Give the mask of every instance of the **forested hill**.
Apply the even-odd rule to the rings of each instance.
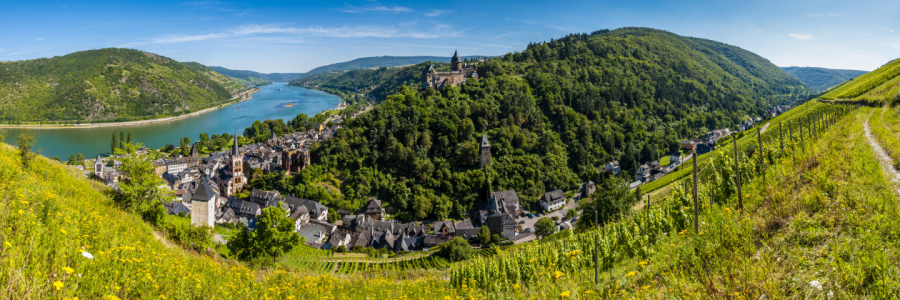
[[[832,69],[813,67],[799,67],[793,66],[791,67],[781,67],[784,71],[796,77],[816,91],[824,91],[830,88],[838,85],[844,82],[866,73],[867,71],[839,69]]]
[[[157,117],[194,111],[230,101],[231,93],[219,81],[208,74],[193,71],[183,64],[166,57],[136,50],[109,48],[98,50],[82,51],[58,57],[0,63],[0,122],[67,121],[122,121]]]
[[[391,67],[417,64],[429,61],[447,63],[451,62],[449,52],[447,56],[384,56],[359,58],[349,61],[327,65],[315,68],[306,73],[303,77],[319,74],[364,69]],[[464,56],[462,59],[480,57],[478,56]]]
[[[820,97],[822,99],[840,99],[871,100],[900,99],[900,59],[896,59],[882,66],[877,69],[857,77],[829,91]]]
[[[305,74],[303,73],[262,73],[246,70],[234,70],[222,67],[212,66],[210,68],[221,74],[231,77],[246,85],[267,85],[274,81],[280,81],[287,82],[299,78]]]
[[[458,216],[470,211],[485,198],[485,176],[478,166],[479,139],[486,133],[491,145],[490,190],[515,189],[528,210],[542,193],[556,189],[573,190],[580,181],[603,180],[599,171],[606,162],[618,160],[623,168],[624,180],[632,177],[637,166],[679,149],[679,138],[695,137],[711,129],[730,127],[750,116],[759,116],[772,105],[789,103],[809,90],[804,84],[761,57],[743,49],[708,40],[684,37],[663,31],[643,28],[624,28],[619,30],[570,35],[559,39],[530,45],[523,51],[496,58],[478,66],[481,82],[470,79],[463,87],[420,90],[417,85],[390,96],[372,111],[347,121],[334,138],[315,148],[313,157],[345,178],[341,190],[349,201],[344,206],[360,205],[367,197],[373,194],[413,218]],[[417,65],[411,72],[421,73],[424,69]]]

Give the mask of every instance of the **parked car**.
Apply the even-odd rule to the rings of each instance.
[[[529,219],[533,219],[534,218],[534,214],[528,214],[528,217]]]

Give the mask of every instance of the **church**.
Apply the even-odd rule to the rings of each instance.
[[[467,79],[472,78],[478,81],[478,76],[475,65],[471,66],[465,65],[462,61],[457,51],[456,50],[451,60],[451,71],[447,72],[439,72],[434,69],[434,65],[430,65],[425,71],[422,78],[423,82],[423,88],[428,88],[439,89],[445,86],[459,86],[464,84]]]

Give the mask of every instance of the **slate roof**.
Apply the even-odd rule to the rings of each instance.
[[[481,147],[490,147],[490,143],[489,143],[487,134],[485,133],[482,138]]]
[[[541,198],[541,202],[548,203],[553,203],[561,201],[565,201],[565,196],[562,190],[558,189],[553,191],[545,193]]]
[[[199,186],[194,191],[190,197],[191,201],[195,201],[208,202],[214,198],[215,194],[210,187],[206,180],[199,180]]]

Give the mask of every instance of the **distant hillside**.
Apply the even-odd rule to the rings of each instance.
[[[400,66],[416,64],[428,61],[443,63],[450,63],[451,54],[447,56],[385,56],[360,58],[345,62],[332,64],[316,68],[306,73],[304,77],[318,74],[363,69]],[[463,56],[462,59],[471,59],[483,56]]]
[[[109,48],[98,50],[83,51],[57,57],[1,63],[4,72],[0,73],[0,122],[69,121],[120,121],[152,118],[185,113],[202,109],[230,101],[233,96],[227,87],[235,83],[226,77],[212,73],[193,71],[198,67],[183,64],[166,57],[136,50]]]
[[[412,86],[420,85],[422,71],[432,62],[426,61],[413,66],[388,68],[384,67],[375,69],[362,69],[330,73],[324,73],[306,76],[298,80],[293,81],[288,85],[321,89],[331,93],[340,94],[341,92],[353,94],[358,93],[365,93],[377,101],[382,101],[389,95],[397,92],[398,88],[403,85]]]
[[[832,69],[813,67],[799,67],[793,66],[791,67],[781,67],[784,71],[796,77],[816,91],[824,91],[830,88],[838,85],[846,81],[866,73],[867,71],[839,69]]]
[[[882,100],[900,94],[900,59],[896,59],[875,70],[855,78],[837,87],[820,97],[822,99],[843,99],[866,100]]]
[[[252,84],[255,85],[264,85],[271,84],[271,82],[287,82],[298,78],[304,75],[304,73],[262,73],[246,70],[234,70],[222,67],[212,66],[210,68],[221,74],[234,78],[243,84],[248,85]]]

